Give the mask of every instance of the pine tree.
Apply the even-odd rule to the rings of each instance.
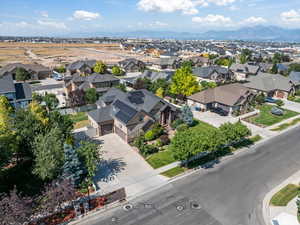
[[[79,185],[81,179],[84,172],[81,162],[79,160],[77,153],[72,147],[71,145],[65,144],[64,147],[65,162],[63,166],[63,175],[62,175],[64,179],[70,179],[76,186]]]
[[[189,106],[187,105],[185,105],[183,106],[181,112],[182,110],[182,119],[184,122],[185,123],[189,126],[191,126],[193,123],[193,114]]]

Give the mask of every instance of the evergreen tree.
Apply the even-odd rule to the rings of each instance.
[[[82,166],[81,162],[79,160],[76,150],[73,149],[71,145],[65,144],[64,145],[64,150],[65,162],[63,166],[63,173],[62,175],[64,179],[70,179],[76,186],[79,185],[81,179],[84,172]]]
[[[181,112],[182,110],[182,119],[184,122],[185,123],[189,126],[191,126],[193,123],[193,114],[189,106],[187,105],[185,105],[183,106]]]

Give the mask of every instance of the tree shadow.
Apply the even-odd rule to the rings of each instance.
[[[100,182],[105,182],[107,183],[114,180],[115,179],[117,174],[118,174],[122,171],[125,170],[125,166],[128,165],[120,158],[116,158],[118,159],[114,159],[102,160],[97,168],[96,174],[94,178],[95,184],[97,189],[99,189],[100,188],[97,183]]]

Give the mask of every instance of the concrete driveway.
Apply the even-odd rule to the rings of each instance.
[[[234,123],[238,121],[238,118],[235,118],[231,116],[221,116],[218,114],[213,112],[207,111],[205,112],[193,111],[194,118],[210,124],[216,127],[220,127],[223,124],[229,122]]]
[[[282,108],[290,110],[297,112],[299,112],[300,114],[300,103],[294,102],[293,101],[283,100],[285,104],[284,105]]]
[[[166,178],[157,174],[153,168],[136,152],[116,134],[109,134],[95,139],[102,144],[102,148],[104,152],[103,156],[103,160],[100,165],[97,173],[94,179],[97,188],[102,194],[111,192],[119,188],[125,187],[127,196],[130,197],[143,193],[167,182]]]

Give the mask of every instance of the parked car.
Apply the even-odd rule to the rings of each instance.
[[[281,109],[277,107],[272,107],[271,112],[273,114],[278,116],[282,116],[284,113],[285,112]]]
[[[265,100],[265,102],[272,103],[276,104],[277,100],[276,100],[271,97],[266,97]]]

